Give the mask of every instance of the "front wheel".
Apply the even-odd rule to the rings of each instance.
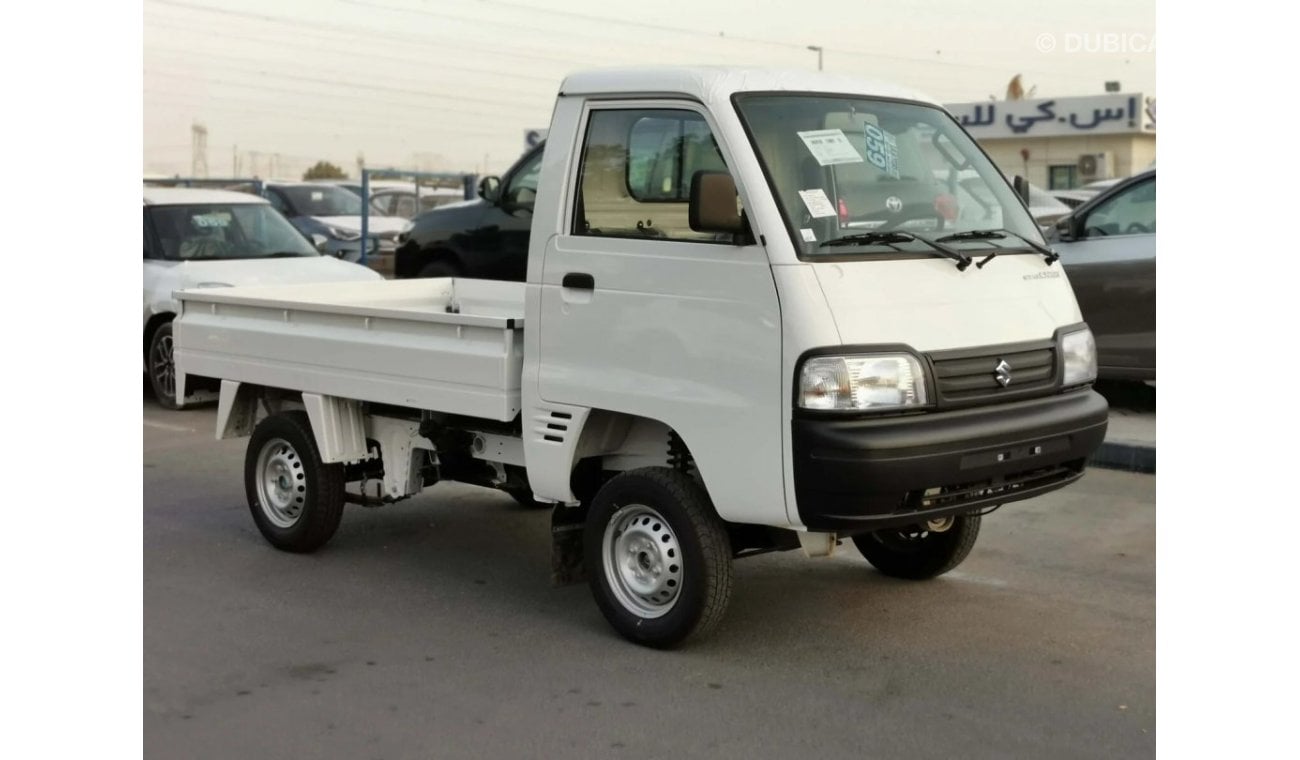
[[[959,566],[972,549],[978,536],[981,520],[980,515],[963,515],[900,528],[889,529],[853,536],[852,540],[865,559],[883,574],[893,577],[912,580],[932,579]]]
[[[692,636],[704,636],[720,622],[729,599],[732,582],[731,549],[728,535],[701,486],[686,474],[664,468],[646,468],[622,473],[605,484],[592,501],[584,536],[584,558],[594,599],[608,621],[622,636],[636,643],[657,648],[674,647]]]
[[[265,539],[279,550],[303,553],[314,551],[329,541],[339,526],[343,512],[345,475],[343,464],[322,462],[306,413],[300,410],[271,415],[258,424],[250,438],[245,461],[245,482],[249,507],[255,523]]]
[[[147,366],[149,379],[157,401],[164,408],[174,410],[182,409],[183,403],[176,397],[176,374],[174,356],[173,326],[170,321],[156,328],[149,342]]]

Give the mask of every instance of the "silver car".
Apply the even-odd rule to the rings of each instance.
[[[1096,338],[1100,376],[1107,379],[1154,381],[1156,362],[1156,177],[1154,168],[1117,182],[1056,223],[1049,238],[1068,274],[1083,315]]]

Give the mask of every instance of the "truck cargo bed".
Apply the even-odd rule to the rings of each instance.
[[[520,283],[448,278],[414,280],[201,289],[177,292],[183,308],[175,323],[176,362],[179,373],[505,421],[513,419],[519,412],[523,338],[524,285]]]

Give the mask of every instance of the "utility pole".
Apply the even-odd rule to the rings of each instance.
[[[239,177],[239,158],[237,144],[232,147],[232,177]]]
[[[192,166],[191,175],[198,178],[206,178],[208,174],[207,153],[207,130],[205,126],[197,122],[192,122]]]
[[[823,71],[823,53],[824,51],[822,46],[808,45],[806,49],[817,52],[818,60],[818,71]]]

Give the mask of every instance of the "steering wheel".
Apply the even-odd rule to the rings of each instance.
[[[1139,234],[1150,233],[1152,230],[1147,227],[1147,226],[1137,222],[1131,222],[1125,229],[1125,234]]]

